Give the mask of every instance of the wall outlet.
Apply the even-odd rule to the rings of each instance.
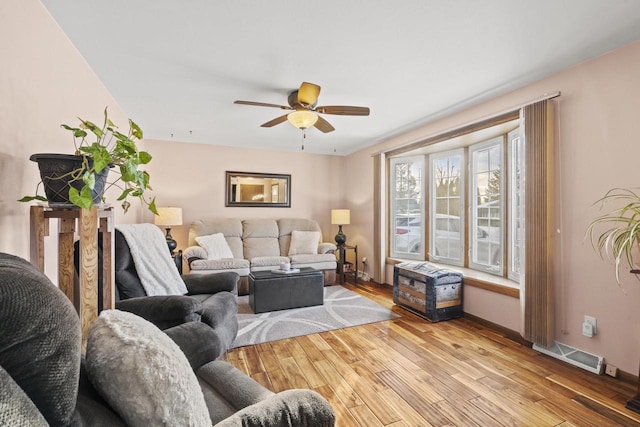
[[[610,376],[615,378],[617,375],[618,368],[613,365],[609,364],[606,364],[605,373],[606,374]]]
[[[590,324],[592,327],[592,335],[595,335],[597,332],[597,322],[595,317],[585,315],[584,318],[584,323],[586,324]]]
[[[593,330],[593,325],[585,322],[582,324],[582,334],[587,337],[592,337],[594,333]]]
[[[367,263],[367,257],[362,257],[362,263],[365,264]]]

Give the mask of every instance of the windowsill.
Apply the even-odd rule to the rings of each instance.
[[[464,277],[464,285],[476,287],[489,291],[505,295],[514,298],[519,299],[520,291],[518,284],[508,279],[479,271],[461,267],[435,263],[428,261],[433,264],[455,271],[462,273]],[[387,258],[386,263],[394,265],[402,262],[415,260],[405,260],[394,258]]]

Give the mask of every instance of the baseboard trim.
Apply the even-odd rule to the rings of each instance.
[[[534,344],[523,338],[518,332],[505,327],[474,315],[466,312],[463,312],[463,317],[476,323],[482,326],[504,335],[505,337],[522,345],[531,348]]]

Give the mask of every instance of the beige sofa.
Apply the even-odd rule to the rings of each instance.
[[[243,220],[233,218],[211,219],[196,221],[190,226],[188,247],[183,254],[188,263],[191,274],[212,273],[227,271],[237,272],[241,277],[238,290],[240,296],[248,293],[248,276],[251,271],[270,270],[278,268],[281,263],[290,262],[292,268],[311,267],[323,272],[325,285],[334,285],[336,278],[336,269],[335,244],[323,242],[320,226],[315,220],[290,218],[276,219],[251,219]],[[300,251],[302,238],[317,236],[318,232],[317,249]],[[216,237],[220,238],[219,233],[223,236],[226,244],[224,248],[208,245]]]

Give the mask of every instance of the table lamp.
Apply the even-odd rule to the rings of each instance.
[[[335,242],[340,246],[345,245],[347,236],[343,233],[342,228],[343,225],[350,225],[350,210],[346,209],[336,209],[331,211],[331,225],[339,225],[339,230],[337,235],[335,237]]]
[[[166,241],[172,256],[177,246],[177,242],[172,238],[170,226],[181,225],[183,224],[182,215],[182,209],[178,207],[157,207],[158,214],[154,219],[154,225],[165,226],[166,234]]]

